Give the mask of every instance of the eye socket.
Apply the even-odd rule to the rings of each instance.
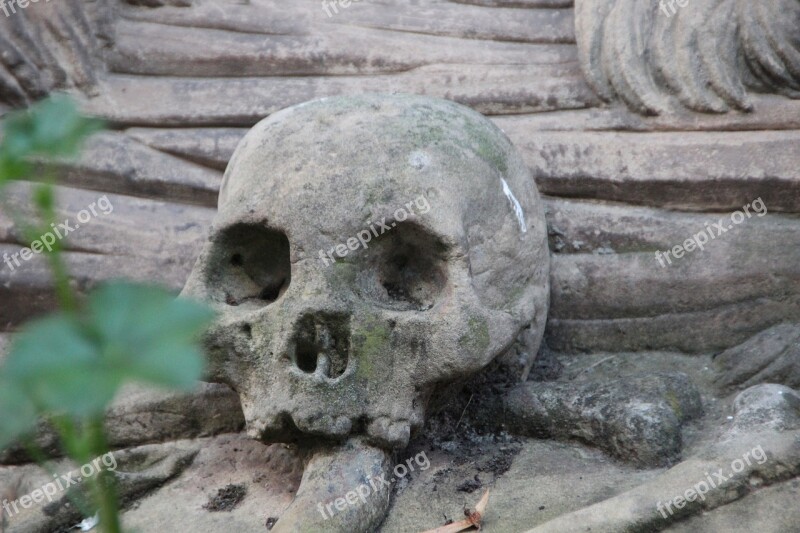
[[[361,270],[357,276],[357,286],[364,297],[390,309],[424,311],[434,306],[446,284],[446,272],[444,256],[445,248],[440,240],[423,229],[409,223],[400,223],[389,232],[371,243],[365,252]]]
[[[213,267],[209,269],[209,286],[215,287],[214,299],[229,305],[265,306],[277,300],[289,285],[291,278],[290,250],[288,238],[281,232],[251,224],[237,224],[224,229],[215,236],[212,261]]]

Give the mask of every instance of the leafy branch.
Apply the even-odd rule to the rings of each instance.
[[[204,305],[187,300],[177,300],[165,289],[126,282],[103,284],[82,301],[72,287],[63,257],[63,243],[59,241],[45,253],[52,273],[60,310],[25,325],[16,335],[0,372],[0,449],[18,440],[26,441],[33,456],[41,465],[43,456],[31,437],[39,417],[48,420],[58,432],[63,453],[82,465],[109,451],[103,424],[105,411],[124,382],[133,381],[188,391],[202,375],[205,362],[197,342],[199,334],[213,318],[213,313]],[[25,241],[30,243],[49,230],[56,219],[56,203],[52,164],[58,160],[77,156],[85,139],[102,128],[101,122],[81,115],[71,99],[57,96],[43,101],[29,109],[8,115],[3,121],[0,149],[0,204],[13,218]],[[114,474],[104,469],[90,482],[93,510],[98,509],[101,527],[108,533],[121,532]],[[44,174],[34,186],[33,202],[36,215],[33,222],[22,216],[3,193],[9,181],[30,179],[43,165]]]

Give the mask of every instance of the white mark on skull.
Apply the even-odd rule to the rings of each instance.
[[[527,233],[527,227],[525,221],[523,212],[520,204],[513,194],[504,178],[501,178],[504,193],[508,199],[520,225],[520,229],[523,233]]]

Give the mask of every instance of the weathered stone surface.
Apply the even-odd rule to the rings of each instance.
[[[147,532],[156,527],[159,531],[182,530],[200,533],[217,533],[221,531],[248,533],[264,533],[268,519],[273,524],[291,502],[300,484],[305,458],[303,454],[294,449],[279,445],[268,446],[249,438],[242,433],[192,441],[200,449],[192,463],[180,477],[157,492],[140,499],[136,505],[127,509],[123,515],[123,526],[130,530]],[[245,496],[230,512],[212,512],[205,508],[220,490],[231,485],[245,487]]]
[[[691,256],[662,269],[655,259],[654,250],[668,250],[726,215],[694,214],[582,201],[548,200],[551,243],[559,268],[553,269],[553,299],[550,325],[554,347],[560,350],[585,349],[628,349],[675,348],[688,351],[723,349],[775,324],[799,315],[797,296],[800,285],[796,241],[800,230],[796,219],[771,212],[765,217],[754,216]],[[178,205],[111,196],[116,212],[69,236],[76,250],[68,255],[81,287],[91,286],[98,280],[120,275],[147,280],[158,279],[177,289],[186,277],[214,212]],[[10,314],[1,323],[14,324],[51,306],[45,265],[33,260],[17,272],[0,269],[0,277],[7,280],[0,288],[14,304],[2,308]],[[191,150],[199,158],[207,154],[177,134],[158,136],[146,129],[147,142],[162,150]],[[96,199],[100,194],[69,189],[59,193],[68,206],[63,213],[74,214]],[[201,137],[207,147],[232,145],[239,130],[222,130],[212,138]],[[6,238],[10,238],[12,229],[6,225]],[[151,213],[164,213],[155,221]],[[8,254],[20,250],[8,246]],[[627,297],[635,289],[637,298]]]
[[[583,356],[590,361],[613,357],[591,371],[625,369],[618,350],[666,347],[698,354],[693,359],[651,350],[637,354],[644,371],[682,369],[706,362],[705,379],[713,375],[709,352],[730,348],[775,325],[799,320],[797,161],[800,102],[751,90],[797,92],[796,44],[784,38],[794,31],[795,0],[715,2],[715,16],[699,16],[712,2],[699,0],[674,17],[662,16],[657,3],[624,0],[581,1],[577,4],[577,47],[569,0],[406,0],[353,3],[329,18],[318,0],[235,2],[175,0],[61,0],[33,3],[10,17],[0,16],[0,114],[40,97],[56,87],[76,91],[116,128],[132,127],[99,137],[88,156],[59,174],[72,191],[89,191],[72,206],[79,210],[104,193],[124,194],[137,211],[70,240],[66,257],[81,292],[103,279],[120,275],[181,288],[211,220],[213,206],[221,175],[239,135],[268,114],[313,97],[381,91],[401,91],[450,97],[490,115],[519,148],[549,199],[553,271],[553,318],[547,327],[552,346],[560,350],[610,350],[610,355]],[[302,467],[260,470],[271,455],[257,453],[264,445],[228,435],[209,440],[187,473],[125,514],[130,526],[147,533],[153,526],[196,531],[263,531],[267,518],[278,518],[292,499]],[[525,440],[522,462],[494,481],[486,529],[520,531],[636,487],[660,471],[634,471],[581,444]],[[449,455],[421,486],[414,478],[395,491],[395,508],[383,531],[420,531],[457,518],[478,499],[457,489],[468,479],[493,480],[492,475]],[[679,522],[643,520],[651,529],[788,531],[796,524],[794,480],[753,491],[738,484],[728,492],[749,496]],[[14,274],[0,264],[0,330],[11,331],[28,317],[54,308],[46,268],[34,260]],[[771,215],[726,235],[726,242],[665,269],[654,267],[653,251],[675,246],[702,229],[707,221],[759,196],[763,197]],[[765,370],[761,375],[733,349],[722,379],[728,393],[758,381],[782,381],[788,353],[754,358]],[[229,514],[202,510],[210,497],[230,483],[246,485],[247,497]],[[693,439],[738,424],[715,411],[684,435],[689,456],[703,448]],[[690,467],[674,478],[653,496],[675,497],[703,476]],[[19,251],[14,231],[0,221],[0,253]],[[731,70],[730,52],[746,51],[747,60]],[[695,468],[722,467],[741,451]],[[611,500],[605,514],[619,512],[628,500]],[[715,405],[710,385],[702,386],[707,407]],[[647,78],[656,68],[675,84]],[[563,518],[567,528],[584,522],[582,515]],[[605,30],[602,40],[586,40],[587,31]],[[690,111],[735,109],[753,108],[714,115]],[[661,116],[647,117],[625,106],[641,111],[666,110]],[[598,76],[610,82],[611,95],[597,82]],[[205,468],[191,471],[206,452]],[[578,63],[590,66],[587,83]],[[654,503],[647,499],[645,509],[655,515]],[[603,106],[600,97],[622,101]],[[645,54],[636,47],[651,42]],[[186,6],[144,7],[135,4]]]
[[[662,117],[643,117],[618,107],[570,111],[565,110],[558,113],[528,114],[491,118],[512,140],[522,150],[528,145],[535,147],[551,138],[564,139],[569,137],[544,135],[539,132],[606,132],[629,131],[641,132],[662,131],[711,131],[719,138],[722,132],[776,130],[800,130],[800,109],[800,102],[768,95],[754,96],[759,112],[749,114],[735,113],[699,118],[693,114],[672,114]],[[247,128],[216,128],[212,127],[194,128],[183,127],[179,128],[129,128],[125,133],[151,147],[223,171],[238,142],[247,132]],[[680,163],[680,146],[671,151],[665,150],[660,151],[668,160],[665,164]],[[701,198],[683,197],[684,205],[695,205],[698,210],[706,209],[715,204],[701,203]],[[789,183],[795,167],[784,167],[788,172],[777,177]],[[559,177],[556,169],[538,168],[552,179]],[[571,148],[565,151],[579,157],[583,150]],[[638,202],[663,201],[663,198],[642,198]],[[701,180],[702,174],[696,173],[683,178]],[[575,133],[574,142],[582,143],[584,137]],[[538,155],[534,153],[529,156],[536,163]],[[626,192],[618,187],[614,191],[619,194]],[[639,179],[648,179],[648,174],[641,174]],[[705,198],[716,202],[720,201],[715,198]],[[788,201],[784,194],[780,201]],[[702,136],[694,136],[698,140],[702,140]],[[726,161],[716,161],[724,165]],[[732,203],[729,207],[739,207]],[[588,179],[592,175],[582,176]]]
[[[304,462],[304,455],[280,445],[266,446],[243,435],[229,434],[206,439],[182,440],[114,451],[116,476],[119,482],[125,528],[143,532],[168,529],[184,529],[205,533],[214,533],[228,528],[238,532],[263,532],[267,518],[280,516],[291,500],[299,484]],[[59,492],[52,503],[36,504],[27,511],[10,518],[7,533],[47,533],[58,530],[58,526],[73,527],[82,519],[67,502],[65,493]],[[54,479],[49,473],[34,465],[0,468],[0,498],[18,499]],[[245,486],[247,496],[231,512],[210,512],[203,507],[219,489],[232,484]],[[56,460],[50,466],[54,472],[64,475],[77,466],[66,460]]]
[[[213,209],[189,205],[168,203],[118,194],[114,194],[76,188],[56,186],[55,190],[56,198],[56,217],[62,222],[67,220],[71,229],[62,241],[66,251],[109,256],[135,256],[146,257],[153,262],[160,262],[165,270],[170,263],[179,263],[184,268],[191,267],[199,247],[206,239]],[[12,205],[25,206],[20,212],[29,214],[32,188],[29,183],[21,182],[9,185],[4,189],[4,193]],[[1,213],[0,218],[0,243],[20,242],[20,232],[7,213]],[[22,275],[28,266],[35,263],[33,259],[11,269],[6,263],[2,263],[2,271],[6,276]],[[84,210],[89,216],[89,222],[81,225],[78,221],[78,213]],[[159,226],[152,223],[154,216],[158,216]],[[90,205],[94,205],[95,214],[89,213]],[[62,237],[67,230],[61,229]],[[125,238],[114,238],[123,234]]]
[[[731,433],[744,433],[755,430],[767,428],[776,431],[783,431],[800,429],[800,395],[792,389],[781,385],[766,384],[754,386],[740,393],[735,400],[734,407],[736,415]]]
[[[156,7],[168,6],[185,7],[191,6],[194,2],[194,0],[124,0],[126,3],[137,6]]]
[[[797,148],[800,144],[800,132],[654,132],[649,134],[612,132],[595,133],[551,132],[531,136],[529,131],[515,131],[510,137],[520,149],[541,191],[547,195],[570,198],[582,198],[660,207],[682,211],[733,211],[760,197],[771,212],[800,213],[800,167],[797,160]]]
[[[208,227],[214,213],[212,209],[68,187],[57,187],[57,215],[60,221],[67,221],[73,230],[63,241],[65,261],[71,272],[73,285],[82,294],[102,281],[122,277],[144,282],[159,283],[179,292],[207,235]],[[35,253],[32,259],[12,268],[4,263],[0,264],[0,329],[12,330],[26,320],[54,308],[55,300],[51,287],[51,273],[43,258]],[[22,248],[20,233],[7,213],[0,212],[0,256],[18,254]],[[30,184],[21,183],[8,186],[4,191],[13,206],[29,206]],[[92,216],[87,224],[81,225],[76,222],[78,213],[96,203],[104,195],[113,209],[105,211],[96,207],[97,216]]]
[[[690,131],[708,131],[718,138],[724,137],[724,132],[747,131],[761,138],[761,130],[800,130],[800,103],[800,102],[769,95],[753,95],[759,110],[756,114],[733,113],[705,117],[701,120],[694,114],[672,114],[662,117],[643,117],[619,107],[566,111],[557,113],[529,114],[492,117],[492,121],[510,137],[516,146],[527,153],[529,145],[531,153],[525,156],[534,163],[542,159],[533,150],[538,146],[548,144],[553,140],[570,139],[579,144],[581,149],[565,148],[564,156],[573,153],[577,164],[587,165],[581,155],[587,147],[584,140],[597,139],[597,135],[554,135],[541,132],[614,132],[614,139],[622,138],[617,132]],[[224,169],[238,142],[247,132],[247,128],[130,128],[125,132],[151,147],[215,168]],[[688,136],[689,141],[683,146],[672,142],[672,150],[664,149],[659,152],[666,160],[652,166],[657,169],[680,162],[683,148],[694,144],[691,140],[703,141],[703,136]],[[720,201],[715,197],[696,198],[690,195],[683,195],[684,206],[693,206],[697,210],[707,210]],[[545,179],[556,180],[559,175],[557,166],[541,167],[531,167]],[[788,184],[796,173],[795,166],[788,166],[777,177]],[[636,202],[663,202],[663,198],[639,196]],[[695,172],[690,175],[685,173],[683,180],[694,179],[700,182],[704,174]],[[735,176],[732,165],[722,168],[729,177]],[[618,186],[613,191],[618,194],[624,194],[626,190]],[[648,180],[650,176],[646,173],[641,173],[638,180]],[[595,176],[588,172],[580,177],[587,180]],[[782,203],[792,199],[782,195],[779,199]],[[734,203],[725,205],[730,208],[739,207]],[[726,161],[715,161],[719,165],[726,165]],[[605,176],[609,175],[612,170],[606,169]],[[640,186],[630,192],[638,192]]]
[[[194,391],[186,393],[167,392],[133,384],[124,386],[106,413],[105,424],[107,438],[110,448],[122,448],[166,441],[210,436],[222,433],[236,433],[244,427],[244,420],[238,398],[234,391],[223,385],[200,382]],[[50,425],[41,424],[35,438],[39,447],[53,456],[60,455],[58,436]],[[19,463],[29,461],[28,454],[22,446],[15,446],[2,451],[0,455],[0,463]]]
[[[87,252],[66,252],[64,256],[65,262],[71,273],[71,281],[81,295],[101,282],[122,277],[145,283],[159,283],[174,291],[177,295],[191,267],[191,259],[187,256],[188,264],[184,265],[174,262],[168,256],[163,256],[161,261],[153,261],[147,257],[123,256],[110,255]],[[25,321],[55,309],[56,301],[52,288],[50,269],[40,257],[34,257],[21,268],[11,273],[7,268],[0,269],[0,296],[4,304],[0,309],[0,323],[5,330],[15,330]],[[18,253],[22,246],[0,244],[0,255]]]
[[[225,17],[220,17],[220,6],[208,3],[198,3],[191,9],[165,9],[155,10],[123,9],[123,17],[129,20],[154,22],[172,26],[221,30],[258,35],[281,42],[280,37],[292,37],[298,41],[297,46],[285,48],[284,54],[302,58],[308,47],[316,45],[310,36],[333,32],[333,40],[343,28],[355,34],[364,29],[389,30],[380,34],[391,39],[403,38],[390,32],[460,38],[469,41],[520,42],[527,43],[560,42],[574,43],[574,28],[571,2],[567,0],[528,2],[521,0],[492,2],[423,2],[395,1],[388,5],[363,2],[359,5],[351,4],[356,10],[331,5],[326,9],[316,0],[298,0],[291,4],[268,0],[257,5],[238,3],[225,4]],[[320,73],[332,68],[380,68],[385,61],[369,64],[363,59],[376,53],[335,41],[318,50],[326,56],[307,66]],[[370,48],[380,53],[403,54],[386,46],[385,41],[371,43]],[[407,36],[406,45],[417,46],[418,42]],[[405,60],[418,61],[413,52]],[[500,7],[505,9],[483,9],[479,6]],[[427,50],[432,54],[443,53]]]
[[[573,4],[572,0],[455,0],[455,3],[458,3],[490,7],[513,8],[560,8],[569,7]]]
[[[90,138],[77,161],[61,163],[58,168],[59,181],[62,185],[109,191],[119,194],[149,198],[157,198],[179,204],[192,204],[212,207],[216,205],[216,198],[221,179],[221,172],[173,156],[142,145],[130,136],[115,132],[103,132]]]
[[[335,24],[325,29],[323,40],[315,26],[302,27],[288,35],[266,34],[270,12],[265,10],[256,11],[250,6],[238,6],[240,11],[253,13],[247,25],[263,24],[260,32],[232,31],[186,26],[165,26],[161,13],[153,12],[154,22],[119,20],[116,25],[116,46],[108,65],[113,72],[123,74],[198,77],[232,77],[342,75],[399,73],[430,65],[445,64],[468,64],[475,65],[552,63],[574,58],[574,46],[565,47],[543,43],[573,43],[571,11],[522,11],[522,17],[534,23],[522,26],[523,21],[515,19],[512,26],[525,29],[525,33],[511,31],[496,40],[465,39],[448,35],[426,35],[423,27],[409,34],[400,28],[379,28],[375,22],[357,21],[351,25]],[[442,26],[442,19],[435,16],[441,8],[432,10],[430,18],[421,13],[418,20],[430,20]],[[386,51],[378,56],[373,51],[379,45]],[[514,20],[514,12],[501,15],[507,20]],[[456,33],[451,23],[449,32]]]
[[[543,438],[574,439],[590,443],[618,458],[643,467],[654,467],[673,464],[680,458],[682,449],[681,427],[685,422],[699,418],[704,413],[699,393],[686,374],[656,374],[651,376],[626,376],[618,379],[585,383],[565,382],[528,382],[520,385],[509,393],[503,403],[506,426],[514,433]]]
[[[588,132],[605,131],[609,132],[626,131],[648,132],[653,131],[734,131],[795,130],[800,128],[800,101],[787,99],[781,96],[753,94],[749,96],[755,109],[753,113],[733,112],[717,115],[699,115],[694,112],[680,109],[668,114],[653,117],[640,115],[620,105],[577,110],[563,110],[556,113],[527,114],[514,116],[494,117],[494,121],[506,131],[514,139],[527,139],[535,136],[542,131],[584,131]]]
[[[548,337],[551,347],[559,351],[597,350],[601,351],[669,349],[691,352],[721,350],[749,338],[757,332],[800,315],[800,262],[796,256],[800,250],[800,226],[796,218],[779,214],[754,215],[709,242],[702,250],[696,249],[662,267],[655,255],[655,251],[667,251],[723,219],[723,224],[730,224],[729,214],[695,214],[603,204],[585,201],[548,200],[548,220],[553,253],[552,292]]]
[[[222,433],[236,433],[245,426],[237,394],[227,386],[201,382],[196,389],[189,393],[164,392],[138,386],[130,386],[123,390],[106,413],[106,430],[109,443],[115,448],[132,446],[136,444],[210,436]]]
[[[251,126],[265,115],[302,100],[347,92],[400,90],[448,96],[488,113],[524,113],[494,118],[522,150],[540,185],[549,194],[698,211],[732,209],[760,194],[773,211],[797,212],[795,148],[798,143],[793,131],[784,138],[765,130],[797,130],[798,103],[782,97],[750,94],[756,112],[705,116],[679,109],[659,117],[643,117],[618,106],[600,107],[577,66],[578,50],[567,42],[564,24],[570,18],[569,2],[488,1],[450,4],[397,2],[385,5],[354,4],[329,19],[317,1],[288,5],[271,2],[244,5],[195,2],[189,7],[147,8],[114,4],[117,15],[91,18],[108,22],[87,50],[102,46],[111,62],[124,69],[152,72],[174,68],[260,68],[267,62],[248,60],[272,52],[271,68],[303,69],[312,76],[292,77],[271,69],[267,76],[241,77],[243,70],[229,72],[235,78],[199,75],[188,77],[96,73],[102,78],[88,104],[103,116],[124,124],[154,126],[102,136],[86,159],[67,168],[63,176],[72,186],[144,196],[164,201],[135,230],[120,224],[112,239],[123,243],[145,232],[157,241],[178,201],[213,205],[219,172],[226,164],[238,130],[213,128],[220,125]],[[648,312],[615,309],[585,319],[575,300],[553,294],[559,311],[550,324],[557,349],[675,348],[692,351],[726,348],[780,321],[797,315],[793,288],[777,299],[774,294],[796,278],[777,275],[767,280],[747,269],[756,263],[736,243],[714,257],[713,264],[746,264],[739,276],[727,265],[724,283],[745,287],[753,299],[733,303],[714,267],[697,265],[663,279],[660,272],[647,275],[635,257],[571,257],[563,282],[580,285],[584,279],[625,292],[635,282],[619,279],[622,272],[636,280],[637,287],[663,296]],[[85,287],[115,274],[161,281],[178,288],[188,273],[183,264],[148,266],[149,259],[74,251],[68,255],[78,284]],[[53,306],[45,269],[28,265],[34,269],[13,279],[0,272],[2,294],[19,315],[0,320],[5,330]],[[191,47],[162,36],[202,34],[204,30],[226,38],[229,47],[214,44],[226,59],[213,62],[181,55],[207,46]],[[695,288],[702,283],[713,297],[708,305],[696,299],[683,304],[696,291],[678,289],[680,278],[689,276]],[[763,250],[778,262],[794,261],[791,245],[779,250]],[[592,133],[618,131],[673,131],[659,135]],[[754,164],[740,154],[750,151],[768,152]],[[630,220],[624,204],[615,204],[620,222]],[[159,53],[136,55],[139,41]],[[261,37],[264,47],[234,45]],[[521,49],[532,51],[520,64],[514,57]],[[100,2],[91,6],[96,14],[109,6]],[[420,43],[431,41],[423,50],[401,43]],[[515,64],[491,65],[489,61],[513,60]],[[614,238],[600,226],[602,241]],[[663,225],[649,227],[654,234],[665,230]],[[605,299],[618,307],[623,297]],[[182,131],[192,124],[211,126]],[[567,233],[566,241],[585,240]],[[77,9],[73,2],[56,9]],[[643,224],[634,208],[634,224]],[[724,131],[747,131],[731,137]],[[27,28],[35,35],[41,25]],[[704,132],[687,136],[685,130]]]
[[[746,91],[762,92],[769,91],[797,97],[800,86],[800,50],[797,43],[795,22],[800,14],[800,8],[793,0],[773,0],[754,4],[745,0],[695,0],[687,10],[686,4],[676,6],[655,0],[635,4],[625,0],[576,0],[576,31],[583,69],[590,84],[606,101],[619,99],[641,114],[666,114],[676,105],[683,105],[696,111],[721,113],[731,109],[748,110],[752,108]]]
[[[159,128],[130,128],[124,132],[140,142],[157,150],[222,171],[224,171],[237,145],[247,132],[246,128],[181,128],[177,129]]]
[[[391,456],[384,450],[370,446],[358,440],[352,439],[342,446],[332,449],[325,449],[315,452],[306,466],[301,483],[294,501],[285,511],[272,529],[275,533],[292,533],[296,531],[322,531],[333,533],[349,533],[355,531],[373,531],[381,524],[389,507],[390,487],[382,484],[377,480],[384,478],[391,479]],[[348,504],[344,510],[329,506],[348,493],[359,494],[355,491],[362,487],[368,488],[369,494],[361,490],[360,499],[343,500]],[[369,484],[370,479],[378,488],[376,492]]]
[[[526,113],[590,107],[598,102],[583,81],[575,61],[554,55],[547,63],[516,66],[497,65],[490,68],[450,65],[431,65],[392,75],[304,77],[214,78],[203,79],[185,78],[108,75],[103,93],[85,103],[86,112],[100,116],[116,124],[135,126],[251,126],[262,118],[287,107],[317,98],[348,94],[377,93],[400,93],[421,94],[449,99],[469,106],[484,114]],[[121,100],[126,102],[125,106],[118,105]]]
[[[763,486],[782,482],[800,474],[800,430],[781,431],[774,424],[775,418],[761,418],[761,424],[749,427],[750,431],[740,432],[735,425],[715,443],[650,481],[622,494],[571,513],[566,514],[531,529],[530,533],[556,532],[561,533],[585,531],[589,526],[593,532],[614,533],[634,528],[656,531],[665,530],[673,523],[699,513],[720,507],[740,499]],[[693,501],[684,501],[681,507],[672,506],[668,508],[664,506],[693,487],[697,487]],[[747,416],[746,408],[740,410],[735,417]],[[704,498],[697,497],[697,490],[705,490]],[[717,472],[724,477],[710,476],[710,472]],[[770,522],[779,522],[784,518],[780,516]],[[785,416],[779,411],[772,411],[777,416]],[[705,487],[699,486],[699,482],[705,483]]]
[[[644,135],[640,133],[578,132],[549,132],[531,135],[537,129],[548,130],[548,125],[536,123],[532,117],[495,117],[494,122],[503,129],[521,151],[540,189],[546,194],[553,196],[590,198],[687,211],[712,211],[735,210],[760,197],[772,212],[800,212],[800,178],[794,150],[800,142],[797,132],[669,132]],[[148,128],[131,128],[128,134],[157,149],[223,169],[240,139],[247,130],[234,128],[206,128],[163,130]],[[754,160],[749,154],[754,151],[763,154],[763,159]],[[549,125],[553,130],[564,122]]]
[[[755,491],[749,497],[729,504],[723,507],[708,511],[672,525],[666,530],[670,533],[695,533],[699,531],[715,532],[720,531],[738,531],[747,532],[758,531],[762,533],[784,533],[792,531],[800,524],[800,508],[797,504],[800,499],[800,481],[794,479]]]
[[[0,98],[5,103],[17,106],[28,104],[45,96],[52,91],[62,89],[74,89],[86,94],[95,94],[99,75],[104,69],[101,49],[108,44],[112,13],[106,1],[66,0],[62,2],[27,3],[25,9],[16,2],[4,4],[4,15],[0,20],[0,48],[3,52],[0,58]]]
[[[113,457],[102,456],[109,463],[108,468],[114,472],[120,505],[124,507],[180,475],[192,462],[199,451],[199,442],[182,441],[165,444],[146,446],[113,452]],[[70,479],[76,480],[76,484],[63,491],[57,491],[51,502],[35,503],[27,509],[19,508],[20,512],[9,519],[8,533],[43,533],[74,529],[85,517],[70,498],[84,498],[88,497],[87,484],[83,478],[79,465],[63,460],[49,465],[49,469]],[[12,499],[17,499],[53,481],[53,476],[48,472],[36,467],[23,467],[22,471],[14,472]],[[9,474],[0,470],[0,484],[7,484],[7,480],[1,478]],[[101,461],[97,464],[107,465]]]
[[[714,360],[714,365],[718,373],[714,383],[722,393],[728,393],[762,383],[776,383],[800,389],[800,323],[787,323],[772,327],[754,336],[750,339],[717,355]]]
[[[383,533],[402,533],[425,531],[445,524],[447,520],[463,520],[465,508],[473,510],[485,487],[491,490],[482,529],[488,532],[513,533],[523,531],[535,524],[544,522],[559,515],[573,511],[631,489],[656,477],[661,470],[642,470],[608,458],[605,453],[578,443],[530,439],[524,439],[520,452],[509,461],[508,469],[496,478],[491,471],[476,469],[474,460],[459,460],[459,451],[425,450],[432,466],[397,488],[393,497],[392,509],[379,531]],[[468,493],[460,488],[466,479],[475,482],[476,475],[483,486]]]

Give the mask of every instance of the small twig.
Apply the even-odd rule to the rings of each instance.
[[[462,421],[467,409],[469,406],[474,396],[474,393],[473,393],[467,403],[454,429],[454,435],[461,421]]]
[[[434,529],[422,533],[457,533],[474,527],[480,530],[482,521],[488,501],[489,493],[488,488],[477,505],[474,513],[465,509],[466,518],[460,521],[456,522]]]
[[[581,375],[581,374],[589,371],[605,362],[615,358],[616,356],[612,355],[602,359],[585,368],[574,375],[571,379],[574,379]]]

